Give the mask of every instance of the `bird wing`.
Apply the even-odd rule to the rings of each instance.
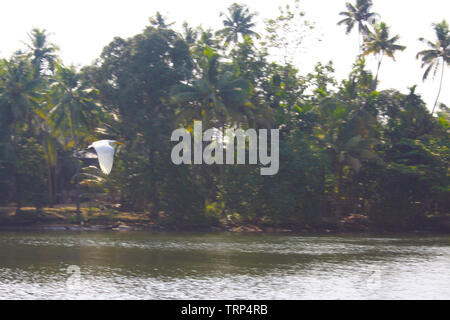
[[[100,167],[103,173],[108,174],[111,172],[113,164],[114,154],[114,148],[110,146],[111,145],[104,143],[106,144],[94,144],[94,147],[97,153]]]

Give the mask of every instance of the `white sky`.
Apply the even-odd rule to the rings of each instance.
[[[188,21],[191,26],[201,25],[217,29],[222,26],[219,14],[234,2],[246,3],[254,11],[258,12],[259,30],[263,28],[262,19],[275,18],[278,13],[278,6],[293,2],[289,0],[270,1],[266,0],[192,0],[188,1],[178,0],[121,0],[80,0],[76,1],[46,0],[34,1],[28,0],[3,0],[0,21],[1,38],[0,43],[0,57],[8,57],[16,50],[24,47],[23,42],[28,40],[27,33],[34,27],[44,28],[52,34],[50,40],[60,46],[62,58],[65,64],[86,65],[98,57],[103,47],[111,41],[114,36],[129,37],[141,32],[148,23],[148,18],[159,11],[171,21],[176,21],[176,28],[180,28],[183,21]],[[384,60],[380,73],[380,89],[394,88],[406,93],[408,87],[418,84],[417,92],[422,93],[427,106],[431,109],[438,90],[439,74],[434,81],[430,78],[426,83],[421,82],[423,71],[414,55],[425,47],[418,40],[419,36],[435,41],[431,24],[446,19],[450,24],[450,0],[373,0],[374,4],[373,10],[381,15],[381,19],[391,25],[391,35],[399,34],[401,38],[399,43],[409,47],[403,52],[397,52],[396,63],[389,59]],[[298,55],[300,73],[305,74],[311,71],[316,62],[333,60],[338,80],[347,76],[358,52],[358,44],[356,30],[346,37],[344,28],[336,25],[340,18],[338,13],[345,10],[345,3],[349,0],[301,0],[307,19],[316,23],[317,31],[323,41],[312,44]],[[450,69],[447,67],[440,101],[450,106]],[[375,71],[375,61],[372,57],[369,61],[371,70]]]

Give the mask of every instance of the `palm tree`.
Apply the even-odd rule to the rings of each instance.
[[[51,109],[49,112],[49,117],[55,130],[55,134],[61,133],[70,136],[76,159],[75,163],[76,167],[76,200],[77,212],[80,217],[80,164],[78,158],[79,135],[83,130],[87,130],[94,127],[98,112],[98,108],[95,101],[97,95],[96,91],[88,87],[87,82],[82,82],[80,74],[78,74],[73,66],[69,68],[61,67],[57,67],[56,78],[52,85],[51,93],[52,99]]]
[[[198,30],[191,28],[187,22],[184,22],[182,26],[183,28],[183,37],[186,42],[189,46],[192,46],[196,41],[198,37]]]
[[[219,40],[215,39],[212,29],[208,29],[204,30],[204,29],[200,27],[197,29],[198,33],[198,38],[191,46],[194,60],[198,60],[203,58],[205,50],[217,50],[219,46]]]
[[[230,71],[220,72],[219,55],[213,52],[208,46],[199,62],[199,72],[201,77],[190,84],[179,85],[173,88],[171,93],[175,102],[184,106],[188,105],[189,107],[184,108],[177,118],[187,121],[202,119],[205,123],[220,128],[227,124],[246,124],[253,119],[253,112],[254,106],[250,103],[249,98],[251,87],[248,81],[234,76]]]
[[[30,43],[26,45],[30,51],[29,56],[33,66],[33,78],[40,81],[43,88],[47,85],[44,82],[48,80],[48,70],[52,73],[55,71],[56,66],[60,63],[57,54],[59,48],[55,45],[48,42],[48,35],[45,30],[34,28],[29,35]],[[48,179],[47,180],[48,185],[49,203],[50,207],[53,207],[55,195],[54,188],[56,184],[56,172],[55,168],[57,159],[56,152],[56,139],[52,136],[52,132],[48,125],[45,112],[40,108],[37,110],[41,120],[38,126],[42,140],[42,144],[46,152],[47,172]],[[45,106],[47,97],[43,96],[41,100],[41,106]]]
[[[15,138],[18,138],[22,132],[31,129],[26,125],[30,125],[31,120],[38,105],[37,100],[39,96],[37,91],[38,83],[32,76],[32,68],[26,56],[19,52],[18,52],[8,61],[4,60],[2,61],[3,71],[1,78],[3,85],[2,103],[5,104],[7,112],[12,116],[12,123],[14,126],[14,132]]]
[[[344,168],[349,167],[357,174],[361,169],[364,162],[370,162],[381,163],[382,161],[378,156],[374,150],[375,139],[371,137],[373,128],[370,128],[370,123],[375,120],[355,101],[342,100],[336,97],[327,97],[320,102],[317,110],[320,124],[314,128],[314,134],[317,140],[324,150],[326,155],[329,159],[335,179],[334,186],[334,199],[336,207],[335,218],[338,225],[343,213],[343,196]],[[364,127],[357,125],[364,122]]]
[[[53,44],[48,42],[48,36],[45,29],[41,30],[34,27],[29,35],[31,43],[27,45],[31,52],[32,62],[34,70],[34,77],[36,78],[40,77],[42,73],[47,69],[53,72],[55,68],[58,63],[59,59],[56,53],[59,50],[57,46]]]
[[[11,147],[15,165],[18,159],[18,146],[23,136],[27,133],[31,132],[31,124],[36,115],[38,108],[38,81],[33,78],[33,71],[30,63],[26,56],[22,52],[18,52],[8,61],[2,59],[1,66],[0,82],[2,83],[2,88],[0,96],[0,108],[2,111],[2,118],[7,120],[0,125],[6,125],[6,130],[10,131],[8,143]],[[16,203],[17,211],[21,210],[22,189],[17,166],[12,166],[14,171]]]
[[[423,76],[423,80],[426,80],[428,77],[430,72],[434,69],[433,77],[435,76],[439,68],[441,68],[441,76],[439,89],[437,97],[433,107],[432,114],[433,115],[438,102],[442,87],[444,75],[445,66],[450,65],[450,36],[449,25],[444,19],[441,23],[434,23],[433,26],[436,33],[437,38],[437,42],[433,42],[420,37],[420,40],[428,45],[430,49],[419,52],[416,57],[417,59],[421,58],[422,62],[422,68],[426,66],[427,67]]]
[[[355,6],[350,3],[346,3],[347,11],[342,12],[339,14],[345,18],[338,22],[338,25],[346,24],[346,34],[349,34],[353,29],[356,23],[358,27],[359,36],[358,34],[359,50],[361,54],[361,37],[365,35],[369,32],[368,26],[370,21],[378,15],[378,13],[370,12],[372,5],[372,0],[357,0]]]
[[[378,58],[378,65],[376,75],[371,90],[375,90],[378,82],[379,71],[381,66],[381,64],[385,55],[391,58],[395,61],[394,53],[399,50],[402,51],[407,48],[406,47],[395,43],[400,39],[399,35],[390,38],[389,32],[389,28],[386,23],[382,22],[379,24],[375,25],[375,32],[369,32],[365,40],[363,47],[363,55],[375,54]]]
[[[228,9],[229,14],[223,21],[225,28],[218,30],[216,34],[224,37],[225,43],[226,45],[231,42],[238,43],[239,39],[239,35],[243,36],[254,36],[260,38],[259,34],[251,30],[255,25],[252,21],[256,14],[257,13],[250,13],[249,9],[244,5],[233,3]],[[224,15],[222,12],[220,16]]]

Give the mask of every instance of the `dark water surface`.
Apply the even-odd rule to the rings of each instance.
[[[0,232],[0,299],[450,299],[450,236],[417,236],[413,237],[395,236],[307,236],[263,234],[188,234],[124,232],[9,232]]]

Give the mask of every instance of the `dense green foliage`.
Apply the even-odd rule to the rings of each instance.
[[[120,204],[120,209],[151,213],[162,224],[187,228],[214,225],[220,222],[237,220],[276,226],[337,225],[351,214],[365,215],[373,228],[393,230],[417,229],[427,217],[450,213],[450,183],[450,110],[442,104],[437,116],[430,113],[413,87],[406,95],[396,90],[376,91],[379,69],[383,55],[394,58],[394,52],[406,48],[397,44],[398,36],[391,37],[385,22],[373,26],[366,21],[375,14],[370,12],[371,1],[358,1],[357,6],[347,5],[349,12],[342,12],[349,33],[357,23],[364,42],[348,78],[339,83],[335,78],[332,62],[317,65],[313,73],[303,75],[285,58],[284,63],[272,62],[268,53],[278,38],[275,26],[289,24],[294,15],[290,13],[267,22],[267,43],[254,30],[254,14],[244,5],[233,4],[225,15],[224,28],[216,32],[183,24],[184,32],[179,33],[158,13],[142,33],[128,39],[116,38],[106,46],[97,62],[81,69],[63,66],[57,55],[57,47],[49,42],[45,30],[33,29],[27,50],[0,62],[0,205],[35,206],[39,208],[57,203],[78,203],[89,199],[92,193],[106,193],[110,202]],[[280,129],[280,170],[276,176],[260,176],[259,165],[174,165],[170,160],[172,130],[181,127],[191,128],[194,120],[203,120],[204,126]],[[118,149],[112,174],[106,177],[80,158],[80,152],[93,141],[104,138],[119,140],[125,144]],[[446,21],[435,25],[438,39],[435,49],[418,53],[427,69],[426,76],[437,64],[444,70],[448,65],[449,37]],[[377,54],[379,58],[378,70],[373,73],[366,68],[364,55]],[[301,13],[296,19],[305,19]]]

